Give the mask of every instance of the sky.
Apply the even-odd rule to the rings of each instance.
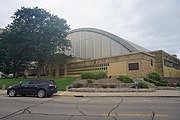
[[[171,54],[176,54],[180,59],[180,0],[1,0],[0,7],[0,28],[3,28],[12,22],[13,18],[10,18],[14,12],[21,8],[22,6],[27,7],[36,7],[42,8],[51,13],[65,19],[70,26],[71,30],[78,28],[87,27],[96,28],[104,30],[144,47],[152,51],[157,50],[163,50]]]

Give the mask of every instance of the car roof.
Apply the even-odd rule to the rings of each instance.
[[[43,79],[45,80],[41,79],[34,79],[32,80],[28,80],[31,81],[55,81],[53,80],[47,80]]]
[[[54,84],[54,81],[52,80],[29,80],[30,83],[49,83],[53,82]]]

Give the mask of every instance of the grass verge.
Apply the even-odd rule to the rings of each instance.
[[[77,78],[37,78],[40,79],[48,79],[46,80],[50,79],[48,80],[54,80],[57,86],[58,91],[65,91],[66,90],[66,86],[68,86],[72,84],[76,79]],[[8,79],[10,78],[6,78],[4,79],[0,79],[0,88],[1,90],[4,84],[6,89],[9,87],[7,86],[11,86],[17,84],[22,81],[26,80],[35,79],[33,78],[12,78]]]

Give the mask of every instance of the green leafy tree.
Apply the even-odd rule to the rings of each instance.
[[[70,60],[72,57],[73,56],[68,56],[65,54],[61,54],[57,53],[52,55],[48,58],[47,64],[51,65],[55,67],[55,72],[56,70],[55,74],[56,75],[54,76],[59,75],[59,65],[64,64],[66,64],[69,58]]]
[[[26,61],[28,60],[24,52],[24,48],[23,50],[22,45],[18,40],[20,39],[15,35],[17,34],[10,32],[12,31],[6,30],[2,32],[0,36],[1,52],[2,57],[1,58],[1,71],[7,74],[12,73],[14,73],[14,77],[18,77],[18,73],[19,71],[23,71],[26,67]]]
[[[38,62],[38,76],[40,76],[40,72],[42,68],[42,66],[46,63],[48,58],[54,54],[63,54],[67,48],[70,44],[70,41],[66,39],[66,37],[69,31],[69,25],[67,25],[66,20],[60,18],[44,10],[37,7],[33,8],[27,8],[23,7],[16,12],[15,12],[13,16],[12,15],[13,21],[6,29],[8,31],[4,38],[8,47],[8,56],[10,56],[12,64],[13,64],[15,71],[17,71],[19,66],[19,64],[24,65],[24,66],[31,61],[35,61]]]
[[[6,51],[6,48],[4,39],[2,39],[3,35],[3,33],[0,33],[0,71],[3,72],[4,72],[5,68],[5,63],[6,53],[5,55]],[[1,32],[1,31],[0,30],[0,32]]]

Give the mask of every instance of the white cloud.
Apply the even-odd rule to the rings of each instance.
[[[7,0],[5,1],[1,1],[0,10],[0,17],[1,15],[0,23],[0,27],[4,27],[13,20],[9,19],[13,14],[18,9],[22,6],[29,7],[33,7],[37,6],[46,10],[62,18],[65,18],[70,25],[71,29],[83,27],[93,27],[101,29],[108,31],[128,40],[138,44],[151,50],[155,50],[162,49],[172,54],[177,54],[180,59],[180,26],[180,1],[178,0],[50,0]]]

